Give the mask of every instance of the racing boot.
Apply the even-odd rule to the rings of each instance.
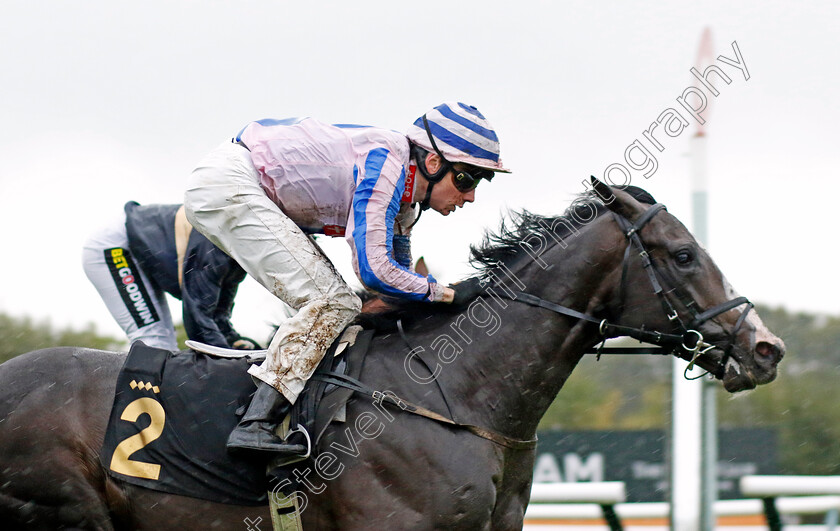
[[[288,455],[305,455],[308,450],[307,446],[300,444],[289,444],[275,434],[275,428],[281,422],[291,409],[291,404],[283,395],[270,385],[260,381],[246,412],[241,420],[231,433],[227,442],[228,451],[251,450],[255,451],[272,452]]]

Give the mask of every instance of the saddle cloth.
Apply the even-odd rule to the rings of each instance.
[[[235,505],[266,505],[269,486],[266,471],[269,457],[229,454],[226,449],[227,438],[243,414],[256,387],[247,371],[250,360],[246,358],[219,358],[195,351],[172,352],[147,346],[137,341],[132,346],[117,380],[116,393],[100,456],[101,462],[110,475],[127,483],[158,491]],[[291,426],[303,425],[311,435],[313,446],[352,394],[351,390],[326,384],[322,381],[310,380],[291,413]],[[374,331],[364,331],[358,334],[355,345],[335,357],[338,340],[324,357],[316,373],[336,370],[357,377]]]

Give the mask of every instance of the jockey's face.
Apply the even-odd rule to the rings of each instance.
[[[464,192],[458,190],[453,180],[453,171],[449,171],[445,177],[433,187],[429,204],[431,208],[445,216],[447,216],[457,208],[462,208],[465,203],[472,203],[475,199],[475,189]],[[456,163],[455,166],[458,170],[460,165]]]
[[[463,207],[465,203],[469,203],[475,201],[475,189],[464,192],[460,191],[455,185],[453,179],[455,171],[450,170],[441,181],[434,185],[429,202],[429,207],[445,216],[454,211],[456,208]],[[439,156],[433,153],[428,154],[425,163],[430,173],[436,173],[441,166],[442,162]],[[469,167],[457,162],[454,166],[456,170],[461,169],[469,169]],[[425,192],[425,186],[423,186],[421,191],[417,195],[421,197]]]

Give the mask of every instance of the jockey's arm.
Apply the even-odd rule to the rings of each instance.
[[[439,301],[443,298],[444,287],[438,284],[432,276],[425,277],[398,263],[393,256],[393,231],[400,209],[400,203],[393,201],[398,187],[404,186],[404,173],[402,163],[395,155],[383,149],[369,155],[365,177],[358,183],[352,202],[352,225],[346,236],[355,254],[358,275],[363,284],[369,288],[389,296],[415,300]]]

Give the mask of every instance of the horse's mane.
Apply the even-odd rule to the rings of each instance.
[[[470,245],[470,263],[482,274],[493,268],[497,267],[500,263],[509,266],[524,254],[523,243],[538,234],[546,234],[548,226],[554,228],[556,237],[565,238],[585,224],[580,221],[585,215],[592,220],[592,208],[596,213],[596,217],[601,214],[600,204],[588,199],[584,202],[577,202],[563,214],[558,216],[542,216],[526,210],[512,212],[503,217],[498,230],[494,231],[485,231],[482,242],[478,246]],[[580,211],[580,215],[574,216],[571,211]],[[591,209],[584,214],[583,209]]]
[[[484,276],[501,264],[510,267],[523,256],[529,257],[523,248],[523,243],[536,234],[544,235],[551,229],[557,239],[565,238],[607,211],[595,192],[590,191],[577,196],[563,214],[558,216],[541,216],[525,210],[512,212],[504,216],[497,231],[486,231],[480,244],[470,246],[470,262],[477,271],[473,276]],[[398,319],[410,322],[435,314],[457,310],[444,303],[433,304],[389,298],[383,298],[392,309],[373,314],[363,313],[357,318],[357,322],[363,326],[383,330],[393,330]],[[640,202],[654,204],[655,200],[647,191],[634,186],[627,186],[624,190]]]
[[[565,238],[604,213],[603,203],[594,191],[578,195],[562,215],[553,217],[534,214],[526,210],[515,212],[502,219],[498,232],[486,232],[482,242],[478,247],[471,246],[471,264],[482,273],[501,264],[509,265],[524,253],[523,243],[536,234],[544,234],[550,229],[558,240]],[[655,204],[653,197],[643,189],[633,186],[628,186],[623,189],[641,203]]]

